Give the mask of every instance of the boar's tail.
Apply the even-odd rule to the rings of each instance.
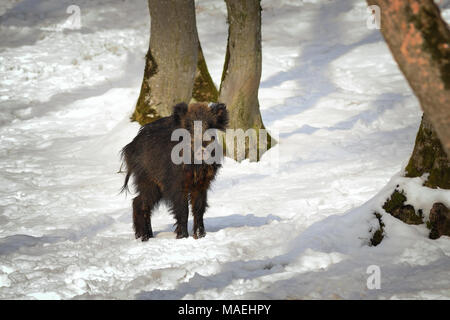
[[[134,170],[133,171],[134,165],[133,167],[132,159],[134,151],[134,146],[133,142],[132,142],[128,144],[122,149],[121,154],[122,164],[125,163],[127,171],[126,170],[126,175],[125,180],[120,192],[121,193],[126,192],[124,193],[129,193],[130,191],[128,187],[128,183],[131,175],[132,175]]]

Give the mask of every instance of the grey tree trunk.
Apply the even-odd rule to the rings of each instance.
[[[147,54],[143,80],[140,93],[135,110],[131,118],[143,125],[163,117],[170,115],[172,106],[180,102],[189,102],[192,96],[199,46],[196,24],[194,0],[148,0],[149,9],[151,18],[151,33],[149,49]]]
[[[417,0],[401,1],[379,0],[368,0],[368,5],[376,5],[380,6],[381,30],[393,56],[415,94],[418,98],[426,116],[429,120],[437,134],[448,157],[450,157],[450,31],[448,25],[441,17],[439,9],[433,0]]]
[[[261,11],[260,0],[225,0],[227,8],[229,25],[227,49],[219,94],[219,101],[226,104],[229,112],[230,128],[247,130],[251,128],[257,130],[264,129],[259,107],[258,92],[260,81],[262,65],[261,42]],[[269,136],[268,141],[268,148],[275,143]],[[259,159],[262,154],[258,154]]]

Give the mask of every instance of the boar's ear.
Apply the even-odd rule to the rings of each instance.
[[[179,124],[181,120],[186,114],[188,110],[188,106],[187,104],[183,102],[178,104],[173,107],[173,115],[176,123]]]
[[[226,105],[222,103],[219,103],[211,105],[211,110],[214,115],[216,119],[216,128],[220,130],[225,130],[228,124],[229,119],[228,116],[228,112],[226,108]]]

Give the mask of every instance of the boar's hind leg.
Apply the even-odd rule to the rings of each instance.
[[[141,238],[143,242],[148,240],[148,239],[153,237],[153,234],[151,224],[151,214],[154,207],[159,201],[161,199],[161,195],[159,189],[155,184],[151,183],[145,187],[145,193],[141,193],[138,197],[134,198],[133,203],[133,223],[135,234],[136,239]]]
[[[133,226],[135,233],[136,240],[137,239],[143,237],[146,233],[146,224],[145,222],[146,218],[145,216],[147,212],[147,216],[148,215],[146,206],[142,198],[143,198],[141,194],[133,199]]]
[[[191,193],[191,201],[192,211],[194,219],[193,230],[193,237],[196,239],[204,237],[206,234],[203,221],[203,217],[207,206],[207,191],[203,190],[199,192]]]

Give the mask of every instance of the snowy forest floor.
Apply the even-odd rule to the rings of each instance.
[[[407,191],[415,205],[427,212],[435,199],[450,205],[450,192],[421,187],[421,178],[405,179],[400,176],[412,150],[421,115],[420,107],[395,63],[379,31],[366,28],[366,1],[262,1],[263,72],[259,95],[263,119],[267,128],[278,133],[280,143],[269,152],[278,154],[276,166],[265,161],[236,163],[227,159],[209,194],[210,206],[205,216],[207,235],[204,239],[174,239],[172,218],[162,204],[152,218],[156,238],[144,243],[135,240],[131,222],[131,198],[119,193],[124,176],[117,173],[120,167],[119,150],[136,135],[139,125],[128,121],[140,89],[149,36],[149,16],[146,1],[76,0],[81,10],[81,29],[58,31],[55,27],[68,19],[66,8],[74,2],[67,0],[4,0],[0,5],[0,263],[0,299],[34,299],[357,299],[450,298],[450,238],[429,240],[426,225],[409,226],[385,213],[381,206],[398,184]],[[227,38],[226,7],[222,0],[196,1],[199,35],[210,71],[217,86],[220,80]],[[378,223],[374,211],[381,213],[387,235],[378,247],[369,247],[369,240]],[[381,271],[381,289],[371,290],[367,286],[367,267],[377,264]],[[446,21],[450,20],[448,0],[441,7]]]

